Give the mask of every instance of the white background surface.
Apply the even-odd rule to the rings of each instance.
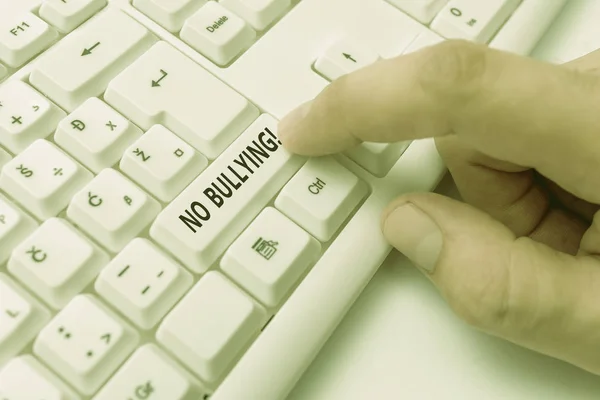
[[[429,281],[400,254],[394,250],[387,259],[291,395],[288,400],[487,400],[600,400],[600,378],[584,372],[563,362],[532,352],[475,330],[456,318]],[[453,192],[450,179],[446,179],[439,191],[446,193]]]
[[[389,400],[394,399],[413,400],[476,400],[577,400],[600,399],[600,378],[584,372],[562,362],[529,351],[474,330],[456,318],[426,278],[414,268],[398,252],[393,251],[289,398],[289,400]],[[565,62],[600,47],[600,0],[571,0],[567,8],[537,49],[533,56],[555,62]],[[440,190],[448,193],[450,185]]]

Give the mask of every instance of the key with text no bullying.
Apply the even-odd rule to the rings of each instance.
[[[243,150],[233,157],[226,166],[213,181],[202,190],[203,196],[191,202],[188,208],[179,216],[179,220],[183,223],[194,233],[211,219],[211,209],[220,209],[247,181],[251,180],[253,175],[264,165],[266,160],[281,147],[281,143],[276,136],[268,127],[264,127]]]

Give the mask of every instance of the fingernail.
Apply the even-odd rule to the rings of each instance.
[[[284,137],[288,135],[293,131],[295,126],[303,119],[304,119],[310,110],[313,101],[309,101],[304,103],[292,111],[283,118],[280,122],[278,128],[278,134],[280,138]]]
[[[430,217],[417,207],[409,202],[399,206],[388,214],[387,218],[383,222],[383,233],[387,240],[397,249],[409,258],[414,264],[430,273],[434,272],[443,244],[443,236],[441,231],[437,225]]]

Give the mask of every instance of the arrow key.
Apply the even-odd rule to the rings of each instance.
[[[64,38],[55,46],[39,58],[30,76],[30,83],[67,111],[72,111],[90,97],[99,96],[105,89],[109,81],[134,60],[148,49],[154,41],[153,35],[143,26],[124,13],[114,8],[109,8]]]
[[[317,59],[314,65],[315,70],[329,80],[333,81],[341,76],[359,69],[368,65],[378,60],[381,57],[365,43],[351,37],[347,37],[338,41],[329,47],[322,56]]]

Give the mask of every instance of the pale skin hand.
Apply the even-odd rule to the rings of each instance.
[[[335,81],[310,103],[298,109],[282,120],[278,130],[284,146],[292,152],[315,156],[339,152],[363,141],[386,142],[432,137],[468,205],[433,193],[414,193],[397,198],[382,215],[382,231],[391,244],[414,261],[435,284],[457,314],[479,329],[600,374],[600,206],[600,60],[600,51],[559,67],[460,41],[450,41],[406,56],[382,61]]]

